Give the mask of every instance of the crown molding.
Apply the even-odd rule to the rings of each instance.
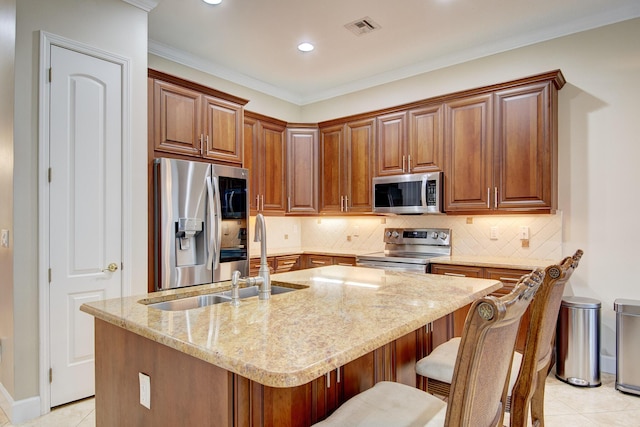
[[[158,4],[160,0],[121,0],[141,9],[147,12],[147,13],[154,9]]]

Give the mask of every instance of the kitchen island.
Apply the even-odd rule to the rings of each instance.
[[[98,426],[125,425],[250,425],[305,426],[324,418],[343,401],[385,379],[416,385],[415,362],[430,350],[428,324],[501,287],[500,281],[494,280],[394,272],[357,267],[330,266],[273,275],[271,284],[293,287],[299,290],[273,296],[267,301],[259,301],[256,297],[243,300],[238,308],[226,303],[185,311],[164,311],[148,307],[149,303],[229,289],[229,283],[200,286],[139,296],[94,302],[82,306],[81,310],[96,317],[96,421]],[[150,377],[150,409],[140,404],[139,373]]]

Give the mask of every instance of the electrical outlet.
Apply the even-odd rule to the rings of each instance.
[[[473,224],[473,217],[467,217],[466,220],[466,224]]]
[[[521,242],[521,247],[524,248],[528,248],[529,246],[529,240],[527,239],[522,239]]]
[[[490,239],[493,240],[498,240],[498,227],[496,226],[492,226],[490,229]]]
[[[150,410],[150,378],[147,374],[139,373],[140,400],[140,404]]]
[[[346,237],[348,242],[351,242],[352,241],[352,237],[351,235],[347,235]]]
[[[6,229],[2,229],[0,232],[0,245],[3,247],[8,248],[9,246],[9,230]]]
[[[287,240],[288,240],[289,237],[288,234],[284,234],[284,239]]]

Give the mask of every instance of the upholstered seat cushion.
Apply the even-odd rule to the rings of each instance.
[[[446,413],[446,404],[441,400],[421,390],[399,383],[383,381],[378,383],[372,388],[360,393],[346,402],[333,413],[330,418],[315,425],[325,427],[345,427],[356,426],[379,427],[404,427],[443,426]]]
[[[427,356],[418,361],[416,365],[416,372],[421,376],[451,384],[453,376],[453,372],[461,339],[460,337],[456,337],[438,346]],[[508,391],[508,395],[510,395],[518,375],[522,360],[522,354],[518,352],[514,352]]]

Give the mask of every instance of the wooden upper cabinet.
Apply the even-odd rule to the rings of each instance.
[[[406,111],[387,114],[377,118],[377,176],[438,171],[442,169],[443,147],[443,121],[442,104],[437,104],[413,109]]]
[[[318,132],[317,128],[289,128],[287,132],[287,209],[288,213],[318,213]]]
[[[533,213],[549,213],[556,209],[557,199],[557,91],[565,84],[562,74],[558,71],[499,86],[489,92],[445,103],[445,211],[449,213],[499,213],[510,212]]]
[[[149,95],[149,108],[150,114],[149,137],[157,158],[165,153],[193,157],[234,164],[242,164],[243,156],[243,130],[242,125],[244,105],[247,101],[183,79],[153,70],[149,70],[149,88],[152,89]]]
[[[252,215],[258,212],[274,214],[284,214],[286,210],[286,141],[285,137],[286,123],[253,113],[245,114],[244,125],[244,139],[246,155],[245,165],[250,171],[250,206]]]
[[[319,204],[319,210],[323,213],[331,212],[332,213],[341,212],[344,206],[343,201],[344,199],[343,190],[346,173],[345,168],[345,156],[346,146],[344,125],[338,125],[320,129],[320,134],[319,149],[320,153]]]
[[[522,210],[530,211],[535,209],[550,210],[556,208],[557,171],[555,127],[555,113],[551,107],[556,103],[552,98],[555,94],[550,81],[496,92],[496,121],[494,184],[494,205],[497,209]]]
[[[415,173],[438,171],[442,170],[443,166],[443,146],[444,142],[443,135],[443,106],[440,104],[413,109],[408,112],[409,126],[409,135],[407,152],[410,160],[410,167],[408,172]]]
[[[200,114],[202,99],[200,93],[192,90],[159,80],[153,80],[153,94],[150,104],[153,123],[153,146],[155,150],[164,152],[194,156],[199,156],[201,152]]]
[[[320,128],[320,213],[370,213],[372,209],[372,188],[375,128],[375,118],[370,118],[337,125]]]
[[[408,146],[407,139],[407,112],[402,112],[398,113],[393,113],[377,117],[377,176],[400,174],[409,172],[410,170],[407,163],[411,161],[410,155],[407,151]]]
[[[347,177],[348,181],[344,190],[345,199],[344,200],[345,212],[365,212],[370,213],[372,210],[372,188],[374,149],[375,127],[375,119],[366,119],[355,122],[347,123],[347,145],[346,164],[348,171]]]
[[[204,138],[203,157],[218,160],[241,164],[243,159],[242,148],[243,150],[242,137],[243,113],[241,106],[228,102],[223,101],[209,96],[204,96],[204,115],[203,132]]]
[[[468,210],[481,211],[490,209],[490,191],[492,191],[492,161],[493,157],[492,148],[492,105],[493,95],[489,93],[445,103],[445,151],[446,155],[445,172],[445,210],[449,212],[459,210]]]

